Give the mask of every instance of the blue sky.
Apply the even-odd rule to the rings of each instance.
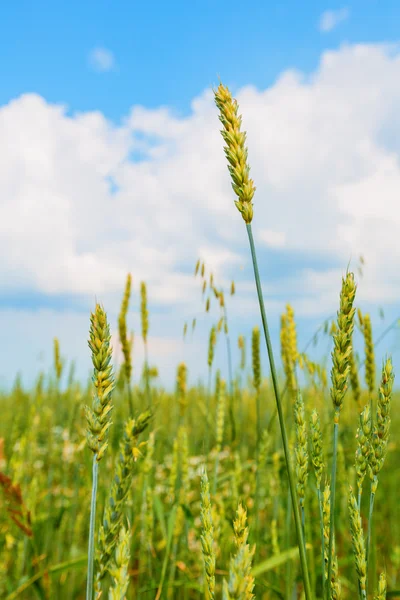
[[[291,66],[310,73],[317,65],[321,53],[328,48],[335,48],[341,43],[398,41],[399,2],[387,0],[384,7],[376,0],[355,1],[350,4],[331,2],[325,6],[321,1],[293,2],[249,2],[244,10],[242,0],[219,1],[214,0],[158,2],[107,1],[101,0],[71,1],[67,3],[25,0],[17,3],[3,3],[0,26],[0,48],[2,56],[7,58],[3,65],[0,98],[2,104],[27,91],[38,92],[50,102],[67,103],[71,111],[101,110],[106,116],[118,122],[134,102],[150,108],[166,105],[184,115],[189,111],[191,100],[206,88],[218,82],[218,75],[235,88],[251,83],[262,88],[273,83],[282,70]],[[87,55],[95,47],[109,49],[115,56],[115,69],[105,76],[88,69]],[[347,8],[348,16],[330,31],[321,32],[318,26],[322,15],[326,10],[339,11]]]
[[[126,273],[131,270],[135,284],[131,325],[139,334],[138,293],[140,279],[148,281],[152,318],[150,347],[165,384],[173,383],[175,365],[185,357],[194,380],[206,372],[199,367],[199,356],[206,355],[207,333],[214,319],[207,316],[190,344],[183,345],[180,334],[184,322],[201,313],[200,297],[191,273],[198,256],[204,258],[226,289],[231,279],[238,281],[238,296],[232,300],[232,337],[259,324],[245,234],[234,208],[211,90],[220,77],[238,97],[248,140],[250,161],[257,188],[255,204],[259,217],[254,224],[273,336],[277,351],[279,315],[289,300],[298,316],[299,339],[304,344],[323,320],[337,309],[341,277],[349,261],[356,269],[360,253],[366,257],[365,276],[359,280],[360,307],[371,312],[377,335],[397,316],[400,287],[396,243],[400,214],[397,199],[400,193],[400,121],[398,115],[400,88],[399,34],[400,4],[370,0],[347,3],[250,2],[245,10],[241,1],[148,2],[72,1],[63,4],[46,1],[5,3],[0,12],[0,52],[4,59],[0,87],[0,136],[3,140],[0,174],[0,249],[5,259],[0,267],[0,323],[9,348],[0,368],[0,386],[9,386],[20,369],[28,385],[51,361],[52,338],[57,334],[65,355],[78,361],[78,373],[82,378],[90,368],[86,342],[89,314],[95,296],[104,302],[114,330]],[[381,351],[390,351],[400,364],[396,334]],[[379,320],[379,307],[385,309],[386,321]],[[143,358],[139,340],[137,362]]]

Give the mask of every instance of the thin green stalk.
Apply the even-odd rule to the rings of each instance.
[[[256,403],[257,425],[256,455],[256,479],[255,502],[255,527],[256,545],[255,558],[257,561],[259,554],[259,542],[260,532],[259,521],[260,499],[260,464],[259,460],[260,456],[261,428],[261,420],[260,397],[260,392],[257,388],[256,395]]]
[[[321,561],[322,570],[322,585],[323,593],[322,597],[325,598],[325,558],[325,546],[324,535],[323,512],[323,507],[322,502],[321,489],[318,487],[317,492],[318,500],[320,516],[320,522],[321,544],[321,556],[322,562]]]
[[[152,397],[150,389],[149,378],[149,369],[148,352],[147,339],[144,344],[145,360],[145,385],[147,400],[150,406],[152,405]]]
[[[91,506],[90,515],[89,540],[88,545],[88,562],[87,577],[86,600],[92,600],[93,596],[94,563],[94,533],[95,525],[96,503],[98,480],[98,467],[97,454],[93,454],[93,467],[92,474],[93,476],[92,487]]]
[[[233,382],[232,365],[231,350],[229,334],[227,332],[225,335],[226,339],[228,364],[229,382],[230,393],[229,404],[229,415],[231,427],[231,437],[232,443],[236,440],[236,427],[233,406]],[[225,324],[226,322],[226,308],[224,308],[225,312]]]
[[[134,412],[133,403],[132,392],[131,388],[130,383],[128,380],[125,384],[126,385],[128,400],[129,409],[130,413],[130,416],[132,416]]]
[[[368,595],[368,577],[369,569],[370,547],[371,541],[372,525],[373,513],[375,494],[372,490],[370,494],[369,511],[368,522],[367,533],[366,556],[367,567],[366,588]]]
[[[335,408],[335,415],[334,425],[333,448],[332,469],[331,482],[330,509],[330,527],[329,534],[328,557],[328,568],[327,591],[327,600],[329,600],[331,596],[333,557],[333,551],[332,553],[334,534],[334,521],[335,501],[336,483],[337,461],[338,436],[339,424],[339,409]]]
[[[290,454],[285,423],[284,420],[273,353],[267,322],[258,268],[251,223],[246,223],[246,227],[250,245],[255,279],[264,333],[270,365],[273,385],[277,408],[282,439],[291,497],[298,543],[300,559],[302,570],[306,600],[311,600],[312,598],[304,540],[302,530],[297,498],[296,485],[290,463]]]
[[[206,448],[206,456],[208,461],[209,450],[210,444],[210,423],[209,419],[211,407],[211,392],[212,370],[212,366],[209,366],[208,375],[207,398],[207,404],[206,427],[206,438],[205,442]]]
[[[305,533],[305,512],[304,501],[301,501],[300,504],[301,522],[303,537],[304,545],[305,543],[305,538],[306,540]]]
[[[288,550],[291,546],[291,497],[289,485],[287,491],[286,514],[286,546],[285,550]],[[288,560],[286,566],[286,599],[291,600],[293,597],[293,595],[292,561]]]

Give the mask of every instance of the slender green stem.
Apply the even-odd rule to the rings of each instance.
[[[149,369],[148,352],[147,339],[144,343],[145,361],[145,382],[147,401],[150,406],[152,405],[152,398],[150,389],[149,378]]]
[[[212,366],[209,366],[208,375],[207,399],[207,406],[206,429],[206,456],[208,460],[210,441],[210,427],[209,418],[211,407],[211,392],[212,370]]]
[[[300,506],[301,522],[303,537],[303,542],[305,546],[306,535],[305,537],[305,511],[304,500],[300,500]]]
[[[255,249],[251,226],[248,222],[246,225],[250,246],[252,258],[255,279],[263,327],[268,354],[279,420],[290,490],[299,550],[306,600],[311,600],[312,596],[307,563],[307,559],[301,525],[295,481],[290,462],[290,453],[286,429],[283,414],[273,353],[267,322],[262,292]]]
[[[328,557],[328,568],[327,591],[327,600],[331,598],[333,558],[333,551],[334,528],[335,506],[336,479],[337,465],[338,432],[339,428],[339,410],[337,407],[335,411],[334,425],[333,450],[331,484],[330,507],[330,525],[329,534]]]
[[[259,533],[260,535],[259,526],[260,495],[260,471],[259,458],[260,454],[261,432],[261,421],[260,398],[260,392],[258,388],[256,391],[256,403],[257,425],[257,429],[256,450],[255,454],[256,470],[256,479],[255,502],[255,528],[256,548],[255,559],[257,560],[259,553]]]
[[[366,556],[367,567],[366,590],[368,594],[368,579],[370,556],[370,549],[371,539],[372,527],[373,513],[375,494],[372,490],[370,494],[369,511],[368,522],[367,533]]]
[[[134,413],[133,406],[133,402],[131,386],[129,381],[127,381],[126,384],[128,396],[128,400],[130,415],[130,417],[132,417]]]
[[[86,600],[92,600],[93,596],[94,561],[94,534],[96,510],[96,503],[98,479],[98,469],[97,454],[93,454],[93,464],[92,477],[93,475],[90,517],[89,537],[88,548],[88,558],[87,579]]]
[[[218,452],[216,456],[216,457],[214,465],[214,475],[213,482],[212,495],[214,496],[216,495],[218,480],[218,471],[219,465],[220,453]]]
[[[291,495],[289,485],[287,490],[286,513],[286,520],[285,524],[286,530],[285,536],[286,550],[288,550],[291,546],[291,512],[292,514],[291,505]],[[292,576],[293,564],[291,560],[287,561],[285,576],[286,580],[286,600],[292,600],[293,596],[293,578]]]
[[[229,402],[229,414],[231,426],[231,437],[233,443],[236,437],[236,427],[233,406],[233,380],[232,367],[231,348],[229,334],[225,333],[227,349],[228,366],[230,395]],[[226,308],[224,305],[224,310],[225,322],[227,322],[227,315]]]
[[[318,488],[317,491],[318,500],[320,517],[320,524],[321,546],[321,555],[322,563],[321,561],[322,569],[322,586],[323,592],[322,597],[325,598],[325,546],[324,531],[323,514],[323,510],[322,497],[320,488]]]

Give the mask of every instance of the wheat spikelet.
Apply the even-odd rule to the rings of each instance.
[[[240,369],[243,370],[245,369],[246,362],[245,343],[245,339],[243,335],[238,336],[238,347],[240,351]]]
[[[129,307],[129,303],[131,292],[131,274],[128,272],[124,294],[118,321],[120,343],[124,357],[124,361],[123,368],[127,383],[130,384],[132,370],[131,349],[131,344],[127,336],[127,328],[126,319]]]
[[[375,363],[375,359],[374,346],[372,334],[372,328],[370,316],[368,313],[363,316],[363,324],[362,331],[364,336],[365,342],[365,353],[366,357],[365,366],[365,376],[366,382],[370,395],[374,394],[375,388],[375,370],[376,372]]]
[[[349,372],[349,357],[352,350],[351,342],[354,325],[354,320],[355,308],[353,308],[353,303],[355,298],[356,288],[353,273],[347,273],[346,278],[342,280],[342,288],[340,298],[340,308],[338,312],[337,325],[337,330],[334,336],[334,349],[332,353],[332,359],[333,363],[331,373],[331,379],[332,383],[331,392],[331,397],[335,410],[335,422],[338,422],[339,414],[347,388],[347,380]]]
[[[215,570],[216,558],[214,548],[214,530],[212,516],[210,495],[208,478],[205,469],[201,478],[201,517],[202,531],[201,538],[202,552],[204,561],[208,591],[210,600],[214,600],[215,594]]]
[[[217,341],[216,330],[215,326],[213,326],[210,331],[209,339],[208,354],[208,360],[207,358],[208,367],[211,368],[213,363],[216,343]]]
[[[369,472],[372,482],[371,491],[375,494],[378,483],[378,476],[386,457],[390,426],[390,409],[394,375],[391,359],[389,357],[383,366],[377,406],[376,422],[372,428],[369,459]]]
[[[140,290],[141,292],[141,315],[142,337],[144,342],[147,343],[147,339],[149,326],[149,317],[147,305],[147,290],[145,282],[141,282],[141,286]]]
[[[112,578],[112,586],[109,591],[109,600],[124,600],[129,583],[129,575],[128,571],[130,556],[130,534],[129,530],[122,526],[119,532],[118,539],[115,550],[114,560],[108,569]]]
[[[140,449],[143,443],[138,445],[138,437],[147,427],[151,418],[151,411],[146,411],[136,419],[129,419],[125,426],[121,441],[109,497],[105,507],[102,523],[99,530],[98,539],[97,562],[97,588],[100,592],[101,581],[104,577],[109,567],[118,538],[124,514],[124,510],[133,478],[134,463],[141,454]]]
[[[237,551],[234,557],[230,559],[229,577],[228,581],[223,580],[223,591],[222,596],[223,600],[253,600],[254,578],[251,573],[251,565],[254,552],[247,543],[248,533],[248,528],[246,524],[247,514],[241,503],[239,503],[234,524],[234,535]]]
[[[323,471],[326,467],[323,456],[322,443],[322,437],[319,414],[314,408],[310,418],[310,428],[311,434],[310,438],[311,444],[311,457],[316,479],[317,489],[321,490],[321,480]]]
[[[183,419],[187,406],[187,368],[186,364],[182,362],[178,365],[177,374],[177,395],[179,406],[180,418]]]
[[[360,415],[359,420],[359,426],[357,432],[357,440],[358,442],[355,457],[355,463],[358,494],[358,503],[360,507],[363,484],[367,472],[369,453],[370,455],[370,439],[372,427],[370,404],[368,403]]]
[[[111,424],[111,416],[112,406],[111,402],[114,383],[113,368],[111,364],[112,353],[112,349],[110,345],[111,336],[106,314],[101,306],[97,304],[94,313],[91,314],[91,319],[90,336],[88,344],[92,353],[92,360],[94,368],[93,373],[92,380],[96,390],[93,397],[92,408],[86,406],[87,432],[87,442],[89,447],[96,456],[96,460],[100,461],[106,451],[108,443],[106,438],[108,430]]]
[[[351,386],[353,393],[354,399],[357,403],[360,408],[361,400],[361,392],[358,374],[358,371],[355,358],[354,350],[353,349],[349,356],[349,377]]]
[[[57,381],[58,383],[60,380],[62,375],[63,367],[63,363],[61,359],[60,352],[59,342],[58,338],[54,338],[54,363]]]
[[[330,488],[329,484],[326,484],[322,495],[323,519],[324,554],[325,566],[325,579],[328,579],[329,545],[330,519]],[[332,548],[332,562],[331,585],[331,594],[330,596],[331,600],[337,600],[341,595],[341,586],[338,577],[338,570],[337,559],[335,549],[335,544],[333,541]]]
[[[297,491],[301,507],[304,508],[304,502],[307,479],[308,479],[308,461],[307,438],[307,434],[304,410],[304,402],[301,393],[298,391],[294,409],[294,416],[296,436],[296,445],[295,449],[296,463]]]
[[[387,582],[385,573],[381,573],[379,580],[378,589],[375,595],[374,596],[374,600],[386,600]]]
[[[250,168],[247,161],[247,149],[245,146],[246,134],[240,130],[241,126],[241,116],[238,115],[238,106],[237,101],[233,99],[228,88],[220,84],[214,93],[215,97],[215,102],[220,112],[219,118],[224,128],[221,133],[226,144],[224,151],[229,163],[228,167],[232,180],[232,187],[238,198],[235,204],[247,224],[251,223],[253,215],[253,209],[252,200],[254,195],[255,189],[254,183],[249,177]]]
[[[280,325],[281,323],[280,332],[281,356],[285,374],[286,378],[286,384],[290,392],[291,397],[293,396],[296,389],[296,380],[295,375],[294,364],[292,360],[292,353],[290,343],[289,335],[288,318],[287,314],[282,314],[281,316]]]
[[[357,502],[350,487],[349,494],[348,504],[350,516],[350,524],[353,549],[355,560],[357,573],[362,597],[366,599],[367,566],[366,555],[366,551],[362,526],[361,518]]]

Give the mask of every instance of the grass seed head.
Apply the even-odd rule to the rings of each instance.
[[[387,584],[387,580],[386,575],[385,573],[381,573],[379,580],[378,587],[378,589],[374,597],[374,600],[386,600]]]
[[[208,477],[205,469],[201,478],[201,510],[200,515],[202,528],[202,532],[200,537],[205,568],[208,591],[210,600],[214,600],[215,594],[215,571],[216,559],[214,547],[214,530],[212,516],[211,504]]]
[[[111,363],[112,353],[112,349],[110,344],[111,336],[106,314],[103,308],[98,304],[96,304],[95,312],[91,314],[91,324],[88,344],[92,354],[92,361],[94,368],[92,378],[93,383],[95,387],[95,392],[93,396],[92,408],[86,407],[87,431],[87,442],[89,447],[96,455],[96,459],[99,461],[105,453],[108,444],[107,437],[108,430],[111,424],[111,416],[112,406],[111,401],[115,383],[114,382],[113,368]]]
[[[132,345],[127,336],[127,327],[126,320],[129,307],[129,303],[131,292],[131,275],[130,272],[127,276],[126,285],[118,321],[119,333],[120,341],[124,358],[124,363],[123,367],[127,382],[130,383],[132,370],[131,349],[132,351],[133,337],[132,339]]]
[[[341,408],[345,394],[347,390],[347,382],[349,370],[349,357],[352,350],[351,342],[354,325],[354,320],[355,308],[353,308],[353,303],[355,298],[356,286],[353,273],[347,273],[345,278],[342,279],[342,288],[340,296],[340,308],[337,315],[337,330],[334,336],[334,348],[332,354],[333,366],[332,364],[331,377],[332,384],[331,391],[331,398],[336,411],[334,419],[338,419],[338,415]]]
[[[147,290],[145,282],[141,282],[141,314],[142,336],[145,343],[147,342],[147,338],[149,326],[149,315],[147,307]]]
[[[365,364],[365,378],[369,393],[373,394],[375,390],[375,382],[376,374],[374,346],[373,342],[372,331],[371,319],[369,314],[365,314],[363,318],[363,327],[362,329],[364,337],[365,343],[365,353],[366,357]]]
[[[348,504],[350,516],[350,525],[352,541],[353,551],[355,559],[357,573],[360,587],[363,597],[366,598],[366,587],[367,571],[366,552],[361,517],[357,502],[351,488],[350,488],[349,493]]]
[[[322,445],[322,435],[319,414],[314,408],[310,418],[311,444],[311,457],[317,484],[317,489],[321,489],[321,480],[323,471],[326,467],[323,456]]]
[[[238,113],[238,106],[237,101],[233,99],[229,89],[220,83],[216,91],[214,90],[215,102],[220,112],[219,118],[223,126],[221,133],[226,145],[224,149],[225,154],[228,161],[228,167],[232,180],[232,187],[238,199],[235,204],[247,225],[252,222],[253,215],[253,206],[252,201],[255,191],[255,187],[253,181],[249,176],[250,169],[247,159],[247,149],[245,145],[246,133],[241,131],[241,117]]]

